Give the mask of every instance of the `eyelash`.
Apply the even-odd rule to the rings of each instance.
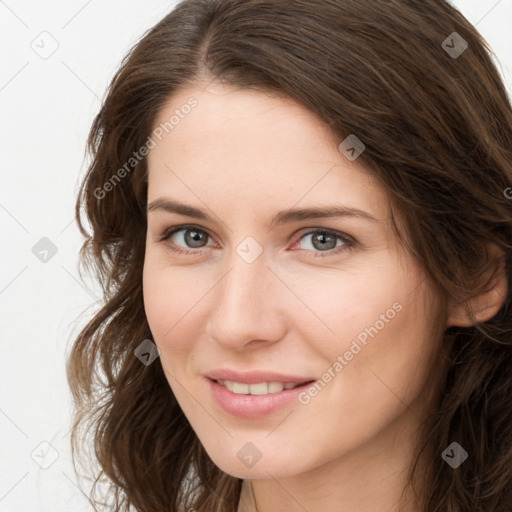
[[[357,241],[347,234],[333,230],[324,228],[316,228],[304,233],[299,237],[298,241],[307,236],[316,233],[321,233],[330,235],[343,241],[344,245],[330,249],[327,251],[314,251],[306,249],[297,249],[314,253],[314,257],[319,257],[323,258],[339,254],[341,252],[351,250],[356,245]],[[185,224],[166,229],[159,239],[161,243],[168,241],[173,234],[183,230],[195,230],[204,233],[210,238],[212,238],[208,231],[196,225],[189,224]],[[199,254],[203,248],[195,249],[191,248],[187,249],[181,249],[176,244],[169,244],[169,249],[177,253],[184,255],[192,255]]]

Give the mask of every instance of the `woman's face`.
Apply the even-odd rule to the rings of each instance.
[[[388,221],[388,199],[383,189],[351,154],[342,152],[322,122],[311,112],[291,101],[253,91],[213,85],[207,89],[191,88],[178,92],[160,113],[156,126],[176,118],[156,133],[149,156],[148,225],[143,281],[146,315],[172,392],[211,458],[224,471],[241,478],[285,477],[335,465],[345,459],[390,445],[390,439],[404,440],[418,425],[433,384],[433,359],[439,347],[429,320],[438,310],[425,274],[417,262],[397,246]]]

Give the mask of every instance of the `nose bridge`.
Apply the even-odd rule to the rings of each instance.
[[[245,257],[255,248],[250,248],[245,252],[239,251],[240,245],[231,253],[228,264],[229,271],[218,285],[215,299],[215,303],[210,320],[211,336],[218,342],[225,345],[229,345],[233,348],[242,347],[247,343],[254,340],[272,340],[280,336],[280,327],[276,302],[275,288],[272,284],[273,275],[267,267],[267,261],[262,252],[253,259]],[[247,249],[247,245],[241,244],[242,249]]]
[[[264,301],[269,299],[265,292],[269,285],[269,271],[262,256],[251,262],[247,261],[234,251],[230,260],[229,265],[230,271],[226,277],[222,285],[219,300],[219,306],[221,306],[225,315],[232,320],[229,316],[234,315],[242,320],[250,320],[253,316],[263,313]]]

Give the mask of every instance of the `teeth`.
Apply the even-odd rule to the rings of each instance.
[[[225,387],[230,391],[236,394],[240,394],[263,395],[277,393],[282,391],[285,389],[292,389],[302,384],[300,383],[292,383],[272,382],[266,382],[250,384],[245,383],[241,383],[225,380],[218,380],[217,383]]]
[[[233,382],[233,393],[240,394],[250,394],[250,388],[249,384]]]
[[[270,382],[268,385],[268,389],[269,393],[274,393],[282,391],[284,388],[283,383],[279,382]]]

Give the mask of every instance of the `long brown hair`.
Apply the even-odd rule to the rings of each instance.
[[[109,510],[231,512],[236,510],[242,481],[222,472],[209,458],[173,396],[159,359],[146,367],[133,352],[151,333],[144,313],[142,278],[146,231],[147,161],[139,150],[146,145],[160,109],[178,89],[219,80],[234,86],[279,93],[298,101],[328,124],[339,143],[353,133],[367,146],[358,161],[369,168],[389,193],[396,219],[403,219],[403,229],[396,232],[413,256],[421,262],[444,297],[464,304],[487,288],[499,263],[489,258],[489,242],[503,250],[509,294],[493,319],[466,327],[451,327],[442,332],[447,364],[441,376],[439,397],[423,431],[417,456],[428,461],[418,491],[425,512],[447,512],[457,506],[463,512],[509,512],[512,501],[512,315],[511,307],[512,221],[512,108],[487,42],[451,4],[439,0],[184,0],[134,46],[113,78],[102,107],[91,128],[87,146],[92,157],[76,203],[76,218],[85,240],[80,253],[81,266],[92,269],[104,289],[104,305],[76,337],[68,359],[68,377],[77,408],[71,441],[77,466],[86,459],[87,447],[94,446],[89,461],[93,462],[91,501],[101,507],[100,482],[107,481]],[[467,460],[454,470],[440,455],[455,440],[470,454]],[[84,209],[92,234],[85,230],[80,211]]]

